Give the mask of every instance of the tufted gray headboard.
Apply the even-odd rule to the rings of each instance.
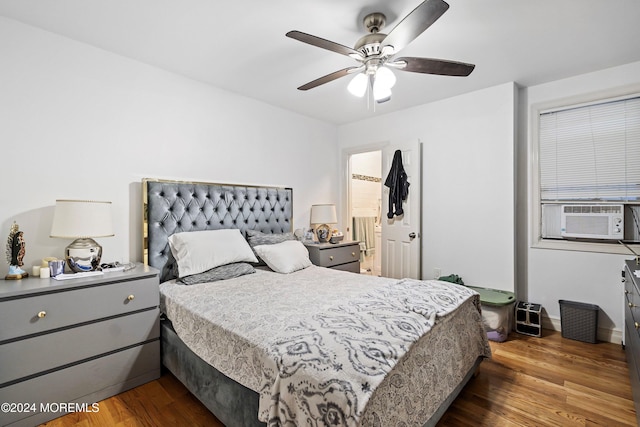
[[[176,266],[168,244],[168,237],[173,233],[206,230],[238,228],[244,236],[247,229],[254,229],[266,233],[283,233],[292,231],[293,192],[291,188],[247,186],[148,179],[143,179],[143,237],[144,263],[160,270],[160,283],[175,277]]]

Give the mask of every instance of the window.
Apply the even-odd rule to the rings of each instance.
[[[540,191],[542,201],[568,200],[613,201],[640,201],[640,97],[630,98],[626,99],[542,113],[539,120]]]
[[[581,241],[608,241],[614,244],[617,240],[640,241],[640,94],[621,98],[600,101],[592,103],[537,111],[538,206],[539,238]],[[613,221],[621,220],[620,235],[603,233],[602,227],[607,225],[605,216],[609,217],[609,228],[616,226]],[[579,230],[567,230],[568,224],[576,224]],[[599,230],[591,235],[591,225]],[[624,215],[615,215],[610,212],[622,212]]]

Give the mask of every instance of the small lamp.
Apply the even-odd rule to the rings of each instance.
[[[316,205],[312,205],[311,210],[311,216],[310,223],[317,226],[315,228],[318,241],[325,243],[331,239],[332,230],[329,224],[337,224],[337,218],[335,205],[331,204],[318,204]]]
[[[50,237],[76,239],[70,245],[66,247],[65,256],[69,268],[75,272],[95,271],[101,263],[102,247],[92,238],[97,237],[109,237],[114,236],[111,214],[111,202],[80,200],[56,200],[56,203]]]

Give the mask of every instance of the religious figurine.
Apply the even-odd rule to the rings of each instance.
[[[19,230],[18,224],[14,222],[10,229],[10,233],[7,240],[7,249],[6,253],[9,264],[9,269],[8,273],[5,277],[6,280],[11,280],[20,279],[28,277],[28,273],[20,267],[24,265],[23,261],[25,253],[25,247],[26,245],[24,239],[23,232]]]

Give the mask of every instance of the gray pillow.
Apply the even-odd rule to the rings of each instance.
[[[247,238],[249,243],[252,247],[261,245],[270,244],[274,244],[281,243],[288,240],[294,240],[296,239],[293,232],[281,233],[282,234],[265,233],[255,230],[246,230]]]
[[[233,278],[248,274],[254,273],[255,269],[251,264],[245,263],[233,263],[216,267],[201,273],[195,274],[180,278],[175,282],[180,284],[189,285],[212,282]]]
[[[264,245],[269,245],[281,243],[285,241],[292,240],[297,240],[293,232],[282,233],[278,234],[274,234],[264,233],[257,230],[246,230],[247,239],[249,244],[252,249],[257,246]],[[266,265],[266,263],[256,254],[254,249],[254,253],[259,261],[259,265]]]

